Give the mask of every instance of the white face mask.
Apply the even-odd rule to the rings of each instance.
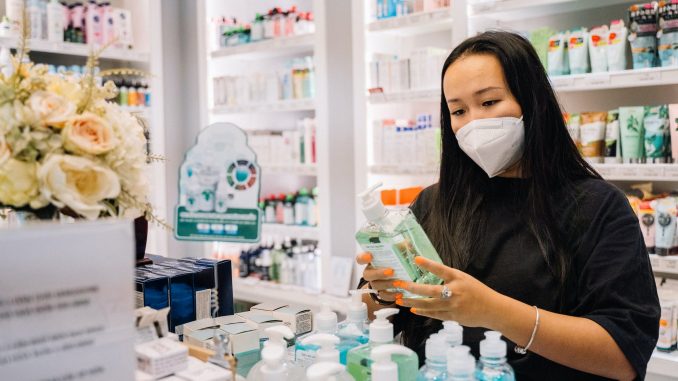
[[[510,117],[479,119],[470,122],[459,130],[456,134],[457,141],[461,149],[479,166],[487,173],[490,178],[497,176],[514,164],[522,157],[524,147],[525,131],[522,115],[520,118]]]

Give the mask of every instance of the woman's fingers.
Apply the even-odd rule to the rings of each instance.
[[[444,264],[433,261],[426,258],[422,256],[417,256],[414,260],[415,264],[419,267],[432,273],[447,282],[452,281],[456,276],[458,270],[444,265]]]
[[[366,268],[363,272],[363,278],[368,281],[372,283],[373,281],[380,280],[388,279],[392,278],[394,274],[394,270],[389,268]]]
[[[372,259],[372,254],[368,252],[366,252],[361,254],[356,257],[356,262],[361,265],[366,265],[371,263]]]
[[[400,300],[403,296],[403,294],[398,292],[393,292],[380,290],[378,294],[378,297],[383,300],[391,302],[398,300]]]
[[[408,298],[399,299],[396,303],[400,306],[414,308],[418,309],[433,310],[446,310],[450,309],[449,303],[449,299],[433,298],[426,298],[418,299]]]
[[[399,288],[418,295],[432,297],[440,297],[442,293],[443,287],[442,285],[433,285],[419,284],[411,282],[397,280],[392,282],[392,287]]]
[[[385,290],[394,290],[393,284],[393,280],[376,280],[371,282],[370,283],[370,287],[374,290],[378,291]],[[395,290],[396,294],[399,291]]]

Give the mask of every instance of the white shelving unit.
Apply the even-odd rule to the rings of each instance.
[[[645,181],[668,182],[678,182],[678,164],[597,164],[593,166],[601,175],[605,179],[609,181]]]
[[[343,298],[325,293],[310,293],[306,289],[296,286],[284,286],[282,285],[250,278],[245,279],[239,278],[233,278],[234,299],[255,303],[268,303],[266,302],[298,304],[311,307],[315,311],[320,310],[325,302],[329,303],[332,309],[341,313],[346,314],[348,309],[347,306],[350,301],[348,297]]]
[[[312,34],[298,36],[284,37],[266,40],[230,47],[221,48],[212,52],[210,56],[214,59],[222,57],[235,57],[243,59],[249,59],[268,58],[307,53],[312,53],[314,48],[315,38],[316,37]]]
[[[603,90],[661,86],[669,86],[678,84],[678,67],[671,67],[669,68],[654,68],[602,73],[592,73],[577,75],[571,75],[551,77],[551,81],[555,89],[559,92],[576,92],[596,90]]]
[[[433,89],[429,90],[416,90],[403,92],[389,93],[374,93],[369,95],[368,100],[369,103],[374,105],[379,104],[403,104],[419,102],[439,102],[440,100],[441,93],[440,89]]]
[[[452,8],[444,8],[428,12],[420,12],[405,16],[374,21],[370,22],[367,26],[368,31],[374,33],[387,33],[399,35],[415,35],[448,30],[452,29]]]
[[[593,1],[583,0],[542,0],[538,1],[522,0],[505,0],[501,1],[491,0],[479,0],[475,1],[469,1],[470,7],[469,18],[483,17],[510,20],[519,20],[528,17],[538,17],[554,15],[571,12],[595,9],[611,5],[624,4],[629,4],[628,0],[597,0]]]
[[[436,167],[417,165],[410,165],[395,166],[373,165],[375,166],[370,166],[369,171],[371,174],[380,175],[401,175],[405,176],[409,175],[418,176],[426,176],[438,174],[440,170]]]
[[[678,351],[667,353],[655,351],[652,356],[648,364],[647,373],[650,375],[656,375],[664,377],[670,380],[674,380],[678,377],[678,373],[676,371],[678,368]]]
[[[678,256],[659,256],[655,254],[650,254],[650,259],[652,266],[654,272],[659,275],[664,276],[668,278],[678,278]]]
[[[91,51],[98,48],[90,45],[84,44],[65,42],[53,42],[45,40],[38,40],[32,39],[28,41],[31,52],[47,53],[64,56],[88,57]],[[135,49],[123,49],[110,47],[106,49],[101,55],[101,59],[132,62],[144,64],[148,64],[151,55],[146,51],[142,51]],[[0,46],[5,46],[15,50],[19,46],[18,38],[14,38],[0,37]]]
[[[204,108],[205,123],[232,122],[247,131],[272,131],[294,129],[301,118],[316,117],[316,166],[262,164],[261,197],[276,194],[294,192],[303,187],[310,188],[318,186],[319,192],[318,206],[321,220],[318,228],[264,224],[262,228],[262,238],[285,237],[318,240],[322,256],[321,284],[323,288],[329,288],[331,283],[330,255],[353,255],[353,211],[345,206],[354,203],[354,190],[351,183],[344,180],[354,176],[351,162],[344,159],[353,146],[353,131],[349,128],[352,112],[345,112],[350,108],[351,96],[350,89],[344,86],[351,64],[342,53],[342,46],[350,46],[351,34],[334,32],[350,29],[350,15],[340,13],[345,9],[343,2],[319,0],[264,0],[253,2],[234,0],[207,0],[198,18],[206,21],[215,17],[230,16],[244,22],[251,20],[255,14],[276,7],[287,9],[294,5],[301,11],[313,11],[317,30],[313,34],[273,39],[225,48],[209,46],[215,39],[209,22],[200,22],[205,25],[199,32],[208,42],[202,51],[207,63],[201,69],[201,82],[205,84],[202,90],[209,106]],[[315,67],[315,95],[313,99],[298,99],[280,102],[213,107],[213,78],[226,75],[240,75],[274,71],[285,68],[291,58],[312,55]],[[234,282],[236,299],[258,302],[267,301],[285,301],[320,306],[318,295],[306,295],[303,290],[267,284],[253,286],[248,279]],[[206,244],[206,256],[211,254]]]
[[[266,223],[262,225],[262,233],[267,236],[284,237],[289,237],[307,240],[319,240],[320,236],[320,231],[319,227],[298,226],[294,225],[287,225]]]
[[[255,113],[295,112],[296,111],[315,111],[315,103],[313,99],[294,99],[267,103],[259,103],[239,105],[225,106],[214,107],[211,113],[218,114],[232,114]]]

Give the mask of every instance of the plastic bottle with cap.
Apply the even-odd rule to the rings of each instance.
[[[447,350],[447,380],[460,381],[476,381],[476,365],[475,358],[470,353],[470,348],[464,345],[460,345]]]
[[[355,236],[363,251],[372,253],[372,266],[379,268],[390,268],[394,270],[394,278],[425,284],[441,284],[443,280],[431,273],[422,269],[415,264],[414,260],[418,255],[442,264],[440,257],[421,226],[410,209],[390,210],[385,207],[377,190],[383,185],[380,183],[375,185],[358,195],[367,223],[362,226]],[[406,297],[422,297],[403,291]]]
[[[314,338],[327,338],[328,335],[337,339],[337,343],[332,345],[339,345],[339,339],[335,334],[337,331],[337,315],[331,308],[330,303],[323,303],[321,311],[314,316],[314,323],[316,330],[297,339],[295,346],[295,363],[300,366],[306,368],[315,362],[317,352],[321,349],[321,345],[313,340],[307,341],[307,339]]]
[[[356,290],[350,290],[351,300],[348,305],[347,318],[343,322],[339,323],[337,330],[337,335],[341,340],[338,348],[340,352],[340,362],[345,365],[348,351],[369,341],[369,333],[368,326],[369,322],[367,305],[362,300],[363,295],[370,293],[376,294],[376,291],[371,289],[360,289]]]
[[[265,343],[261,353],[262,360],[251,369],[247,377],[247,381],[278,381],[293,380],[295,381],[303,379],[304,375],[303,369],[287,361],[287,355],[286,350],[287,346],[286,339],[290,340],[294,338],[294,335],[290,328],[284,325],[270,327],[265,329],[265,333],[270,339]]]
[[[480,353],[481,357],[476,370],[476,378],[481,381],[515,381],[515,375],[513,370],[507,362],[506,356],[507,354],[507,345],[505,341],[501,340],[502,333],[495,331],[487,331],[485,334],[485,340],[480,341]]]
[[[382,345],[392,344],[394,341],[394,331],[393,324],[387,319],[400,311],[395,308],[385,308],[374,312],[376,318],[369,326],[369,342],[365,344],[352,349],[347,353],[347,369],[352,376],[358,381],[369,380],[371,372],[370,368],[372,363],[371,354],[373,349]],[[410,381],[416,378],[419,363],[416,353],[412,352],[412,356],[406,358],[398,357],[398,365],[413,367],[414,371],[412,377],[401,379]]]
[[[443,321],[443,328],[438,333],[445,337],[448,347],[454,347],[462,345],[463,339],[463,328],[458,322],[454,321]]]
[[[371,368],[371,381],[392,381],[396,380],[403,381],[409,381],[414,380],[417,376],[417,371],[418,361],[416,353],[410,349],[400,345],[390,344],[386,344],[372,349],[371,354],[372,361]],[[414,362],[410,361],[414,357]]]
[[[448,347],[447,345],[446,338],[440,334],[433,334],[427,339],[425,349],[426,360],[424,364],[419,370],[416,380],[419,381],[444,381],[447,377],[447,364],[446,351]]]
[[[354,379],[346,371],[344,366],[336,362],[318,362],[309,367],[306,372],[306,379],[309,381],[353,381]]]

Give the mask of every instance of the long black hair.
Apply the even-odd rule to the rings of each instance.
[[[520,164],[521,171],[525,178],[526,220],[537,240],[542,254],[554,276],[563,286],[569,273],[572,253],[567,248],[564,231],[559,226],[552,205],[554,195],[573,187],[578,180],[589,178],[601,178],[596,172],[580,155],[567,130],[559,103],[537,54],[529,41],[517,34],[501,31],[488,31],[466,40],[456,47],[445,61],[442,71],[443,78],[449,66],[464,56],[479,54],[488,54],[498,58],[510,91],[522,109],[525,129],[524,151]],[[444,93],[441,98],[442,154],[439,181],[431,193],[431,202],[421,222],[444,262],[448,265],[461,270],[466,269],[476,249],[487,217],[479,211],[490,183],[488,175],[467,156],[460,148],[451,126],[450,112]],[[404,339],[407,346],[419,345],[423,338],[412,324],[404,333]]]

